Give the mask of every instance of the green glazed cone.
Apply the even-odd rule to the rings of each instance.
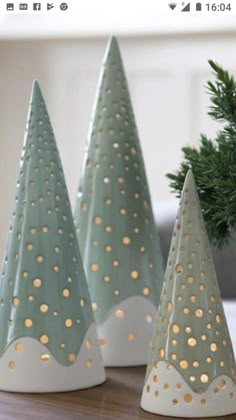
[[[11,221],[0,287],[0,357],[4,355],[15,340],[20,340],[16,346],[24,354],[22,338],[33,338],[43,345],[47,355],[43,360],[55,360],[59,365],[66,366],[73,365],[78,357],[87,332],[94,321],[90,300],[80,255],[66,186],[60,159],[46,107],[39,85],[34,82],[25,140],[21,161],[14,208]],[[67,388],[83,387],[83,379],[75,384]],[[32,390],[43,391],[40,381],[37,388],[37,378],[35,378],[36,385]],[[13,358],[12,368],[18,376],[17,364]],[[0,388],[5,388],[0,379]],[[61,390],[60,379],[57,389]],[[0,377],[2,376],[0,359]],[[14,384],[9,389],[14,389]],[[102,365],[100,368],[103,375]],[[22,380],[24,389],[24,378]]]
[[[136,308],[131,310],[132,314],[138,310],[139,303],[147,305],[143,317],[150,315],[143,328],[151,328],[153,314],[158,305],[162,284],[163,274],[161,253],[153,215],[143,159],[125,74],[117,42],[113,36],[108,45],[101,73],[98,92],[93,113],[80,184],[76,204],[75,217],[80,247],[93,305],[95,318],[98,325],[99,335],[103,343],[108,341],[108,345],[112,338],[103,334],[101,326],[113,316],[112,312],[114,308],[121,309],[120,304],[129,298],[138,297]],[[120,364],[114,360],[108,361],[105,355],[105,364]],[[128,312],[123,320],[123,324],[127,324]],[[131,322],[130,327],[130,333],[135,335]],[[127,333],[123,330],[124,340],[127,340]],[[132,364],[136,357],[131,357],[131,361],[126,364]],[[139,362],[145,364],[146,359]],[[148,308],[152,308],[151,313]]]
[[[158,414],[192,417],[203,417],[229,414],[236,411],[235,384],[236,380],[234,355],[222,304],[209,243],[205,227],[193,174],[190,170],[186,177],[168,259],[165,280],[155,325],[149,362],[147,370],[141,406],[145,409]],[[165,393],[165,399],[162,393],[163,389],[171,391]]]

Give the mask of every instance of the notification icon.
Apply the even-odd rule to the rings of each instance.
[[[33,10],[36,11],[40,11],[41,9],[41,3],[33,3]]]
[[[60,8],[62,11],[66,11],[68,8],[68,4],[66,3],[62,3],[60,4]]]
[[[6,10],[9,11],[13,11],[14,9],[14,4],[12,3],[7,3],[6,6]]]
[[[19,6],[19,10],[28,10],[28,4],[26,3],[20,3]]]

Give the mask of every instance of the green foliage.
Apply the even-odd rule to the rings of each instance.
[[[211,105],[208,113],[213,119],[225,123],[224,127],[220,130],[214,140],[209,139],[206,135],[201,135],[199,147],[182,147],[184,158],[179,169],[174,173],[166,175],[171,180],[170,185],[172,189],[176,192],[177,196],[181,195],[185,177],[189,169],[192,169],[196,182],[203,212],[210,240],[221,249],[230,242],[232,231],[236,229],[236,82],[235,78],[220,66],[212,61],[208,61],[214,72],[215,78],[215,82],[207,81],[207,90],[210,95]]]

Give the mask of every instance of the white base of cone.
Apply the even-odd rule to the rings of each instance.
[[[59,364],[45,346],[33,338],[27,337],[23,337],[13,342],[0,359],[0,390],[18,392],[57,392],[74,390],[91,387],[100,384],[105,381],[105,372],[102,363],[101,355],[98,344],[96,326],[93,322],[87,332],[76,360],[71,366],[64,366]],[[23,351],[16,351],[16,347],[17,343],[23,345]],[[45,361],[41,359],[42,354],[50,355],[49,360]],[[88,339],[91,343],[91,348],[87,348],[86,344]]]
[[[126,299],[114,307],[109,317],[102,325],[98,326],[98,333],[100,341],[100,345],[105,366],[113,367],[143,365],[147,364],[150,348],[150,342],[152,334],[154,321],[156,313],[156,308],[149,299],[139,296],[135,296]]]
[[[216,378],[209,386],[207,390],[200,394],[192,391],[189,385],[184,380],[178,371],[174,367],[169,365],[165,362],[158,362],[158,368],[153,368],[144,387],[141,402],[141,406],[144,410],[161,415],[179,417],[213,417],[226,415],[236,413],[236,387],[229,376],[222,375]]]

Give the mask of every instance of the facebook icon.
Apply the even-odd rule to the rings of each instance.
[[[41,9],[41,3],[33,3],[33,10],[36,11],[40,11]]]

